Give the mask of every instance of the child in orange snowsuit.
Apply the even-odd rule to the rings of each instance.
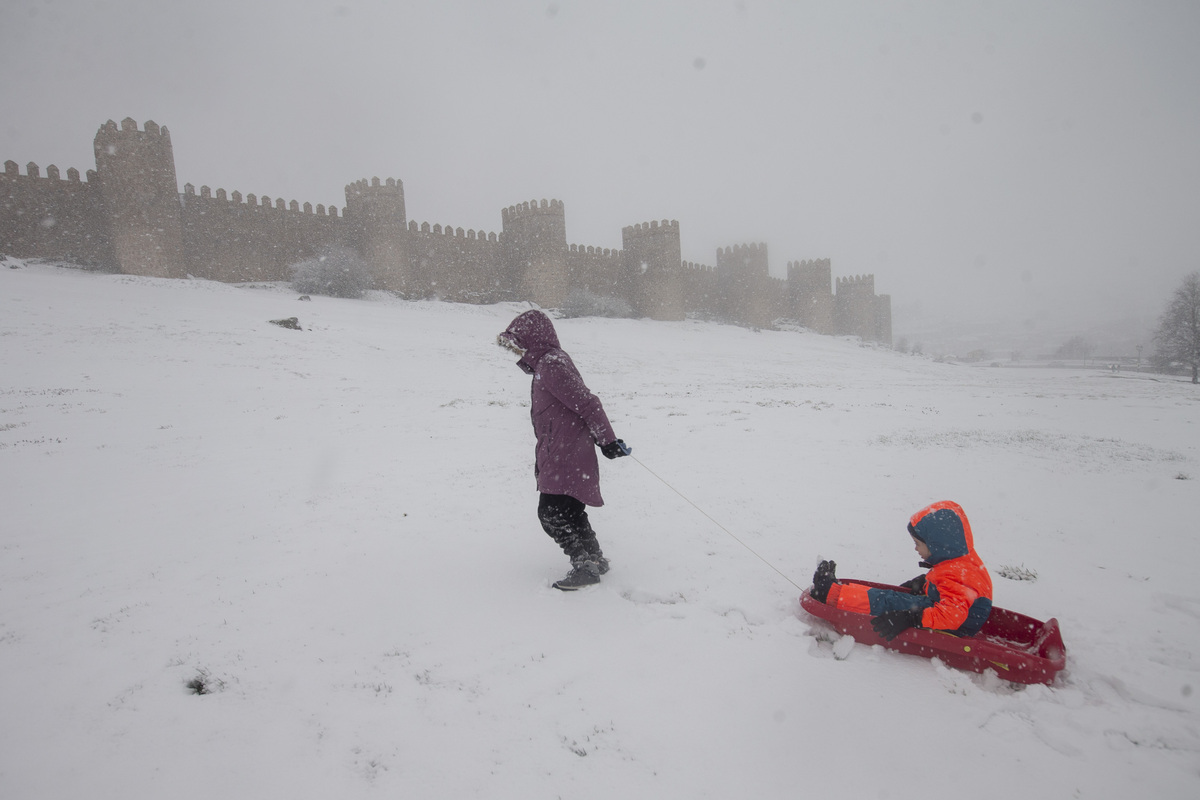
[[[890,641],[909,628],[922,627],[945,631],[961,636],[973,636],[982,628],[992,609],[992,582],[984,564],[974,550],[971,527],[963,509],[953,501],[942,501],[923,508],[911,517],[908,528],[927,573],[902,584],[909,593],[836,582],[834,561],[822,561],[815,572],[810,593],[815,599],[835,607],[873,616],[872,627],[882,637]]]

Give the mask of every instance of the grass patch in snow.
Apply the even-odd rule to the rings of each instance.
[[[1036,581],[1038,577],[1036,570],[1027,568],[1023,565],[1018,566],[1010,565],[1001,565],[997,570],[997,574],[1001,577],[1011,580],[1018,581]]]

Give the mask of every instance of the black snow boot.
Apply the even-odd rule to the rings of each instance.
[[[553,587],[565,591],[572,591],[600,583],[601,567],[601,562],[590,556],[585,556],[573,560],[570,572],[563,578],[553,583]],[[603,571],[607,571],[607,560],[602,560],[604,564]]]

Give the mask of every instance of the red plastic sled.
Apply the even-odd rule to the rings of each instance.
[[[801,605],[809,613],[832,624],[840,633],[850,635],[858,642],[868,645],[878,645],[907,654],[939,659],[951,667],[981,673],[991,668],[1003,679],[1021,684],[1050,683],[1065,665],[1065,649],[1057,620],[1053,618],[1045,622],[995,606],[979,634],[968,638],[924,628],[914,628],[903,632],[889,643],[872,629],[870,616],[839,609],[817,601],[806,590],[801,597]],[[854,583],[869,587],[906,592],[902,587],[866,581],[839,579],[840,583]]]

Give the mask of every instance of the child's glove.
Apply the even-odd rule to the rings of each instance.
[[[836,579],[835,575],[836,563],[830,560],[821,560],[813,576],[813,585],[810,595],[820,602],[825,603],[830,590]]]
[[[891,641],[904,631],[920,625],[922,614],[922,609],[909,609],[885,612],[873,618],[871,624],[876,633],[887,641]]]
[[[900,587],[907,589],[912,594],[917,595],[921,595],[925,594],[925,589],[926,579],[925,575],[920,575],[910,580],[900,584]]]
[[[606,458],[611,459],[630,455],[632,451],[631,447],[627,446],[622,439],[617,439],[612,442],[605,444],[600,447],[602,453]]]

